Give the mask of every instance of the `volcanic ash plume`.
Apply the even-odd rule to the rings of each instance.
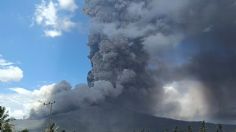
[[[236,116],[234,99],[236,76],[235,69],[235,60],[236,56],[235,47],[235,37],[236,32],[235,15],[236,8],[235,1],[231,0],[194,0],[196,1],[184,0],[173,1],[167,0],[85,0],[84,12],[90,17],[90,32],[88,45],[90,49],[89,59],[91,60],[92,68],[88,75],[88,85],[78,85],[74,89],[64,90],[58,93],[52,93],[49,99],[53,99],[58,100],[56,106],[58,112],[69,111],[75,109],[80,109],[87,106],[103,104],[104,102],[153,115],[164,116],[181,119],[192,120],[206,118],[210,120],[229,120]]]

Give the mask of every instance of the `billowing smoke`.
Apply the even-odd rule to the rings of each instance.
[[[196,1],[184,0],[173,1],[167,0],[85,0],[84,12],[90,17],[90,32],[88,45],[90,49],[89,59],[91,59],[92,69],[88,74],[88,85],[79,85],[72,89],[67,83],[63,82],[58,84],[59,90],[62,85],[68,87],[67,92],[60,92],[53,94],[47,100],[57,100],[55,112],[63,112],[106,103],[112,103],[118,106],[152,115],[163,116],[174,118],[190,120],[198,119],[219,120],[229,121],[235,118],[236,114],[236,104],[232,101],[236,99],[235,90],[236,75],[235,71],[236,63],[235,39],[236,31],[236,4],[234,0],[194,0]]]

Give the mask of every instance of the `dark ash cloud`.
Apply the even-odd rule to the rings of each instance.
[[[235,40],[236,30],[236,5],[234,0],[198,0],[194,1],[186,0],[180,0],[175,2],[166,0],[86,0],[84,10],[86,14],[90,17],[91,26],[88,45],[90,49],[89,59],[91,60],[92,68],[88,75],[88,85],[78,86],[65,92],[58,93],[49,98],[57,100],[56,108],[57,112],[63,112],[101,104],[105,103],[112,103],[124,108],[145,113],[151,115],[155,115],[181,119],[192,120],[204,118],[215,121],[232,121],[235,117],[236,109],[234,101],[236,75],[235,71],[236,61]],[[193,107],[194,103],[203,104],[208,104],[201,107]],[[199,102],[196,93],[205,100]],[[184,84],[184,89],[178,86],[184,82],[188,82]],[[181,115],[184,111],[187,115]],[[194,114],[189,111],[196,111]],[[176,99],[170,97],[174,95]],[[191,103],[185,103],[186,100]],[[171,85],[175,83],[179,85]]]

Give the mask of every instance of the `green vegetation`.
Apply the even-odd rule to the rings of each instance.
[[[174,130],[170,132],[193,132],[193,130],[192,126],[188,126],[186,130],[187,131],[179,129],[179,127],[177,126],[173,129]],[[202,120],[201,125],[198,132],[209,132],[207,130],[207,126],[205,121],[203,121]],[[223,130],[223,126],[220,124],[219,124],[216,129],[216,132],[225,132]],[[165,129],[164,132],[168,132],[168,129]]]
[[[178,126],[177,126],[173,129],[167,129],[167,128],[162,131],[162,132],[195,132],[195,131],[193,131],[193,127],[191,126],[187,126],[187,127],[186,129],[182,129]],[[200,127],[198,131],[196,131],[197,132],[212,132],[212,131],[207,131],[207,126],[205,121],[202,121]],[[219,126],[218,124],[215,131],[213,131],[214,132],[224,132],[223,127],[220,123]],[[150,131],[150,129],[139,129],[141,130],[133,131],[134,132],[156,132],[156,131]],[[158,130],[157,132],[160,132]]]
[[[29,132],[29,130],[27,129],[25,129],[20,132]]]
[[[6,123],[5,125],[4,123],[3,132],[12,132],[13,130],[12,129],[12,125],[8,123]]]
[[[49,127],[44,131],[47,132],[58,132],[58,128],[60,128],[54,123],[50,124]],[[65,132],[65,130],[61,131],[64,132]]]
[[[3,132],[12,132],[12,124],[11,126],[10,121],[13,119],[9,118],[9,116],[8,112],[5,107],[0,106],[0,130]]]
[[[187,131],[188,132],[193,132],[192,127],[193,126],[188,126]]]
[[[179,130],[178,126],[176,126],[174,130],[174,132],[178,132]]]
[[[205,121],[204,120],[201,124],[200,132],[207,132],[207,129]]]
[[[217,132],[223,132],[223,126],[220,124],[219,123],[217,130]]]

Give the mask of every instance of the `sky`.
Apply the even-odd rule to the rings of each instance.
[[[20,89],[33,91],[47,85],[53,84],[65,79],[73,85],[80,83],[86,83],[87,78],[86,77],[90,67],[90,63],[88,57],[87,58],[89,50],[87,46],[88,26],[87,22],[88,18],[82,13],[83,0],[67,0],[43,1],[39,0],[35,1],[25,0],[18,1],[10,0],[0,2],[0,15],[1,19],[0,24],[0,96],[1,99],[0,104],[6,106],[15,117],[21,117],[23,112],[18,110],[17,107],[21,107],[20,105],[16,105],[20,99],[19,92],[15,89]],[[12,97],[13,95],[18,97],[17,99]]]

